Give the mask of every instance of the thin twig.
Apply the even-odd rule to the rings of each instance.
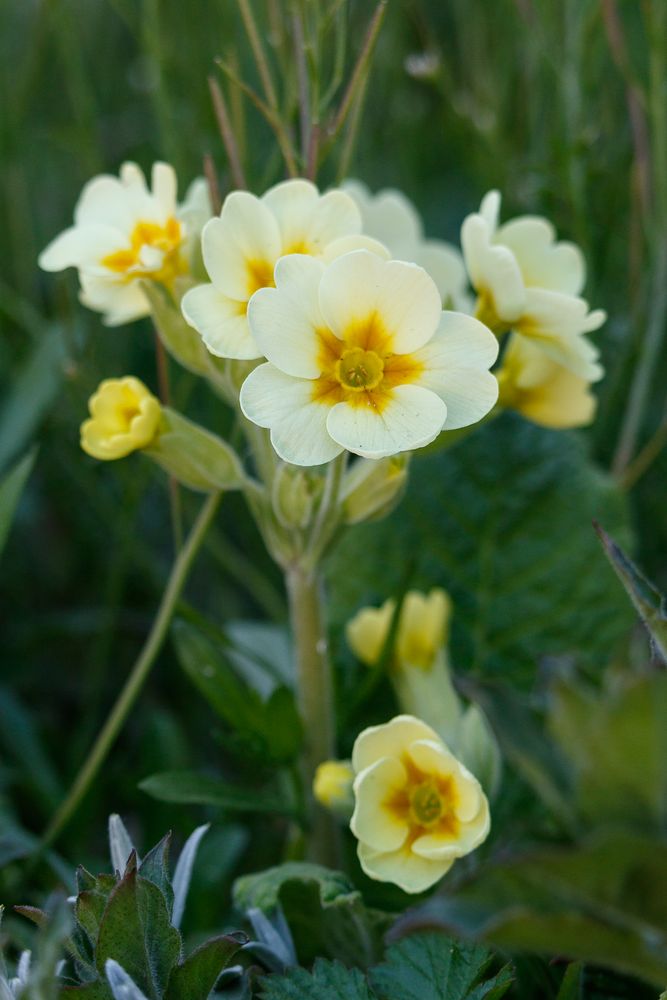
[[[171,474],[168,480],[170,507],[174,549],[177,554],[180,550],[183,542],[182,519],[182,505],[179,481]],[[172,401],[170,385],[168,359],[163,343],[156,329],[154,329],[154,337],[157,374],[160,400],[163,405],[170,406]]]
[[[219,215],[222,205],[222,199],[217,176],[213,159],[210,153],[205,153],[203,159],[203,170],[207,183],[211,205],[214,215]]]
[[[302,20],[299,13],[295,10],[292,16],[294,51],[297,72],[299,99],[300,123],[301,154],[304,165],[308,162],[311,142],[311,112],[308,74],[305,57],[305,43]]]
[[[255,20],[249,0],[238,0],[239,7],[248,37],[267,101],[270,107],[275,111],[279,105],[268,62],[260,39]]]
[[[347,177],[357,137],[363,109],[369,76],[367,71],[359,87],[356,99],[351,114],[347,132],[341,153],[337,174],[337,183],[341,182]]]
[[[236,188],[247,189],[247,184],[243,170],[236,140],[230,121],[226,103],[222,90],[214,76],[208,75],[208,82],[215,114],[221,136],[227,155],[234,184]]]
[[[223,58],[217,57],[216,63],[230,80],[245,93],[258,109],[272,129],[280,147],[290,177],[298,176],[299,171],[289,137],[286,132],[279,115],[258,95],[254,89],[241,79],[232,67]]]
[[[376,8],[367,30],[363,45],[337,113],[329,130],[329,139],[332,144],[344,125],[357,91],[362,82],[366,69],[370,62],[386,10],[387,0],[380,0]]]
[[[319,150],[319,142],[321,134],[320,122],[314,121],[311,124],[309,148],[308,149],[306,165],[306,177],[310,180],[315,180],[318,172]]]

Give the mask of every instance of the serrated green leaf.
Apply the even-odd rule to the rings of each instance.
[[[2,554],[22,493],[35,461],[37,451],[33,449],[19,461],[9,470],[0,483],[0,555]]]
[[[596,523],[596,528],[605,553],[641,618],[663,662],[667,663],[667,606],[664,595],[647,579],[610,536]]]
[[[233,936],[223,935],[206,941],[191,953],[183,963],[173,969],[165,996],[165,1000],[207,1000],[221,973],[227,966],[242,946],[242,942]]]
[[[452,638],[452,662],[473,670],[493,672],[532,684],[537,661],[543,656],[575,653],[580,664],[597,665],[605,660],[621,636],[631,627],[632,614],[600,554],[590,520],[598,516],[619,536],[628,537],[625,500],[612,481],[588,461],[581,441],[571,434],[542,430],[508,413],[445,453],[420,458],[412,464],[409,487],[401,506],[386,521],[351,528],[337,546],[330,561],[334,620],[342,625],[361,605],[376,604],[401,591],[403,568],[409,553],[419,556],[410,586],[425,589],[441,584],[452,594],[455,610]]]
[[[96,965],[101,977],[105,974],[105,963],[110,957],[118,962],[144,993],[152,1000],[161,1000],[172,970],[180,958],[181,940],[179,932],[171,926],[167,900],[154,883],[138,876],[136,870],[128,866],[129,870],[111,893],[100,927],[96,952]]]
[[[235,906],[243,910],[257,908],[268,913],[280,905],[288,923],[297,953],[302,963],[309,964],[319,955],[341,958],[347,963],[367,967],[382,953],[382,937],[392,920],[387,915],[366,908],[360,894],[343,874],[313,864],[302,862],[291,862],[258,874],[243,877],[236,882],[233,889]]]
[[[456,942],[439,933],[421,933],[412,935],[387,949],[386,962],[370,971],[370,981],[376,993],[385,1000],[463,1000],[501,997],[509,988],[512,980],[508,969],[484,983],[479,983],[493,956],[487,949],[478,945]]]
[[[260,997],[264,1000],[374,1000],[361,972],[356,969],[348,969],[339,962],[334,962],[318,959],[315,963],[312,973],[300,968],[292,970],[285,976],[274,975],[262,979]]]
[[[286,815],[294,815],[294,810],[285,799],[269,792],[239,788],[217,778],[189,771],[175,771],[159,772],[144,779],[139,785],[140,789],[158,800],[184,804],[201,804],[218,806],[227,810],[245,812],[268,812]]]

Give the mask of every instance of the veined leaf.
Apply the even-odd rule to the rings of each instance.
[[[140,789],[158,800],[183,804],[187,803],[218,806],[231,811],[252,812],[272,812],[285,815],[294,815],[294,810],[285,799],[273,794],[261,792],[256,789],[242,789],[229,784],[220,779],[190,771],[168,771],[157,773],[144,779],[139,785]]]
[[[301,968],[292,969],[286,976],[268,976],[262,980],[260,997],[264,1000],[373,1000],[373,995],[370,991],[362,973],[356,969],[349,969],[340,963],[318,959],[314,965],[312,974]]]

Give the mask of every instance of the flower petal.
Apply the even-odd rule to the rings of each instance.
[[[203,284],[187,291],[181,302],[183,315],[189,325],[199,332],[208,350],[216,356],[242,360],[252,360],[262,356],[252,336],[248,323],[244,304],[228,297],[211,284]]]
[[[350,823],[350,828],[356,837],[374,850],[383,851],[391,851],[399,849],[406,841],[409,831],[407,818],[399,815],[388,804],[392,798],[405,787],[408,777],[405,767],[396,757],[383,757],[357,775],[354,782],[355,808]]]
[[[325,321],[334,334],[342,339],[350,325],[377,314],[389,333],[393,336],[392,351],[399,354],[413,351],[426,344],[437,328],[441,312],[441,299],[436,285],[424,270],[416,265],[400,261],[386,261],[368,251],[360,250],[343,255],[331,263],[324,274],[320,287],[320,304]]]
[[[319,306],[319,287],[324,267],[316,258],[294,253],[278,260],[275,271],[276,289],[262,288],[252,296],[248,306],[248,319],[253,336],[260,350],[266,358],[287,374],[312,380],[320,374],[318,329],[324,325]]]
[[[344,450],[331,439],[326,429],[327,406],[312,401],[312,382],[286,375],[269,362],[253,370],[243,383],[240,395],[241,409],[249,419],[260,426],[271,428],[271,440],[276,451],[285,462],[304,466],[318,465],[330,461]]]
[[[96,224],[71,227],[61,233],[43,250],[38,259],[39,267],[46,271],[59,271],[71,266],[93,269],[100,273],[106,273],[107,269],[102,266],[100,262],[105,256],[118,250],[126,249],[129,244],[127,238],[119,230],[106,225]]]
[[[494,243],[504,245],[512,251],[519,264],[524,282],[527,287],[539,287],[576,295],[580,294],[585,282],[585,262],[582,252],[575,244],[568,242],[557,242],[554,228],[548,220],[537,216],[521,216],[501,226],[495,234]]]
[[[279,225],[282,242],[282,254],[300,252],[321,255],[329,243],[337,238],[361,232],[361,217],[358,209],[351,197],[340,190],[332,190],[321,196],[315,185],[308,181],[300,179],[293,179],[279,183],[266,192],[262,200],[272,211]]]
[[[156,216],[155,203],[145,185],[134,181],[129,186],[118,178],[108,175],[100,175],[90,180],[84,187],[74,210],[74,220],[76,225],[105,225],[129,234],[139,219],[154,221]]]
[[[135,282],[124,283],[107,277],[80,271],[79,274],[81,287],[79,297],[82,304],[89,308],[103,313],[103,323],[108,326],[117,326],[150,314],[150,304],[139,283]]]
[[[372,195],[366,186],[357,180],[351,180],[344,183],[343,190],[350,194],[361,211],[363,231],[387,246],[394,258],[412,260],[415,249],[422,237],[422,223],[414,205],[397,189],[384,189]]]
[[[467,283],[467,277],[462,256],[456,248],[443,241],[433,240],[426,240],[418,249],[414,259],[417,264],[424,268],[437,285],[443,304],[449,303],[456,306],[461,297],[465,294]]]
[[[275,217],[265,203],[248,192],[234,191],[226,198],[219,218],[210,220],[202,231],[202,249],[205,266],[214,285],[225,294],[240,301],[247,301],[257,286],[252,287],[248,279],[253,268],[272,271],[276,260],[281,254],[281,242],[279,229]]]
[[[407,715],[399,715],[387,723],[365,729],[356,739],[352,754],[352,766],[357,774],[371,765],[381,757],[400,757],[412,742],[419,740],[438,740],[437,735],[432,728],[413,716]]]
[[[485,293],[491,296],[497,316],[505,322],[513,322],[522,314],[525,300],[525,288],[518,263],[512,252],[506,247],[490,244],[490,228],[480,214],[472,214],[465,219],[461,231],[461,240],[466,266],[473,286],[479,294]]]
[[[166,221],[171,216],[175,215],[176,211],[177,179],[175,170],[172,166],[160,161],[153,163],[152,174],[152,193],[163,215],[162,221]]]
[[[392,882],[408,893],[419,893],[429,888],[442,878],[453,864],[454,859],[446,859],[430,860],[419,856],[409,849],[404,848],[393,852],[377,852],[360,842],[357,851],[362,870],[372,879],[384,882]]]
[[[582,334],[596,330],[606,320],[606,314],[601,310],[589,311],[587,302],[583,299],[551,290],[527,288],[525,310],[516,326],[517,332],[540,344],[541,348],[555,361],[590,382],[599,380],[603,374],[603,368],[596,362],[600,352]]]
[[[453,778],[457,801],[455,807],[456,816],[463,823],[471,821],[479,812],[484,796],[479,782],[449,750],[440,740],[421,739],[412,743],[407,751],[410,758],[418,769],[426,774]]]
[[[327,420],[327,429],[332,438],[349,451],[367,458],[380,458],[421,447],[435,439],[442,429],[447,415],[446,405],[438,395],[418,385],[401,385],[391,390],[391,395],[381,411],[370,404],[363,407],[345,402],[336,403],[329,412]]]

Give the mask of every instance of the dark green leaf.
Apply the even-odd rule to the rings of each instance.
[[[579,438],[565,433],[542,430],[508,413],[445,453],[420,458],[413,463],[408,490],[400,507],[385,521],[351,528],[333,552],[330,567],[335,620],[342,624],[362,605],[378,602],[401,591],[403,567],[410,553],[420,554],[411,585],[423,589],[442,584],[451,593],[455,609],[451,661],[477,671],[493,671],[532,683],[536,664],[543,656],[575,652],[581,664],[600,664],[631,625],[631,612],[600,553],[590,521],[597,516],[626,539],[628,534],[625,500],[610,479],[589,462]]]
[[[0,483],[0,555],[2,554],[20,498],[35,461],[37,451],[33,449],[18,462],[4,477]]]
[[[579,962],[574,962],[569,965],[564,976],[558,993],[557,1000],[580,1000],[583,969],[583,963]]]
[[[191,953],[183,963],[173,969],[164,1000],[207,1000],[221,973],[229,964],[231,960],[241,947],[242,942],[233,936],[220,936],[208,940]]]
[[[160,840],[158,844],[147,853],[138,868],[138,875],[152,882],[160,889],[166,900],[170,914],[172,910],[174,896],[169,873],[169,851],[171,840],[171,832]]]
[[[293,692],[286,687],[281,686],[274,689],[264,707],[265,724],[270,753],[272,758],[279,763],[286,763],[298,756],[303,740],[303,729],[300,717],[297,709]]]
[[[665,598],[651,582],[645,578],[641,572],[616,543],[597,523],[596,528],[606,555],[643,621],[662,660],[667,664],[667,609]]]
[[[161,801],[185,804],[189,803],[219,806],[227,810],[253,812],[272,812],[287,815],[294,815],[290,804],[276,795],[255,790],[237,788],[217,778],[188,771],[159,772],[144,779],[139,785],[142,791]]]
[[[385,963],[370,971],[370,980],[375,992],[385,1000],[464,1000],[473,996],[477,999],[501,997],[508,989],[512,982],[508,969],[486,982],[479,983],[492,958],[488,950],[480,946],[456,942],[439,933],[420,933],[408,937],[388,949]]]
[[[317,959],[311,974],[300,968],[292,970],[285,976],[268,976],[262,980],[260,997],[264,1000],[372,1000],[372,996],[361,972],[356,969],[348,969],[340,963]]]
[[[104,975],[106,959],[112,958],[116,960],[151,1000],[160,1000],[166,988],[172,969],[179,959],[181,951],[180,933],[172,927],[166,898],[154,883],[138,876],[135,869],[130,869],[112,892],[100,926],[96,955],[96,963],[100,976]]]

